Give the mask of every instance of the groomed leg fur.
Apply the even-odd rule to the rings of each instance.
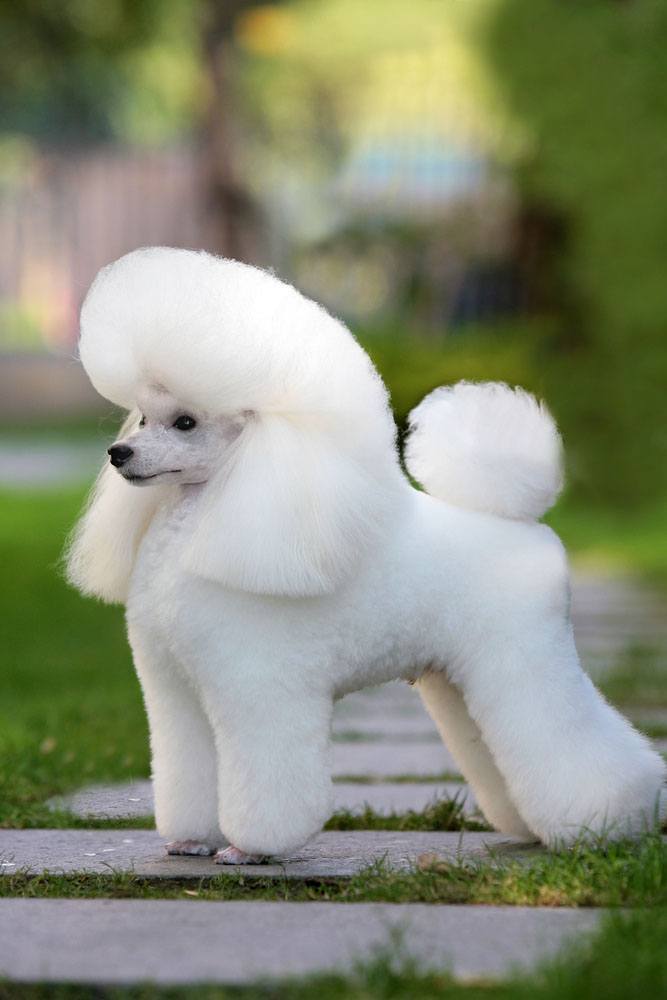
[[[486,819],[498,831],[526,840],[536,840],[535,834],[527,827],[510,798],[505,781],[497,767],[489,750],[482,738],[479,728],[471,718],[461,694],[442,672],[433,671],[424,675],[415,685],[442,738],[475,794],[476,800]]]
[[[240,861],[250,863],[268,855],[282,855],[300,847],[321,829],[331,811],[331,789],[329,755],[329,738],[332,704],[329,694],[308,689],[307,681],[290,677],[288,669],[272,671],[272,677],[253,678],[253,667],[238,663],[232,677],[209,672],[205,688],[205,704],[215,734],[218,757],[218,791],[220,803],[226,803],[219,816],[221,830],[232,847],[249,857]],[[240,856],[229,853],[217,859],[222,863],[239,863]]]
[[[504,567],[494,617],[481,617],[465,655],[452,665],[452,677],[463,693],[466,705],[505,780],[510,796],[526,826],[552,847],[569,842],[585,834],[615,837],[635,835],[654,825],[666,765],[647,740],[604,700],[580,667],[569,620],[566,569],[560,550],[553,544],[533,551],[516,551]]]
[[[168,853],[203,855],[211,854],[224,843],[218,821],[216,757],[213,733],[194,689],[167,651],[155,639],[151,642],[136,629],[129,629],[137,672],[141,683],[149,721],[156,823],[158,831],[168,842]]]

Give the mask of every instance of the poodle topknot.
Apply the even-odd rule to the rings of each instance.
[[[347,574],[380,530],[395,502],[400,475],[394,442],[395,430],[384,386],[364,351],[343,325],[297,290],[256,268],[205,253],[152,247],[131,253],[100,272],[87,297],[81,313],[80,357],[96,389],[108,399],[132,411],[141,386],[158,385],[212,417],[250,413],[236,461],[219,469],[226,488],[213,484],[190,555],[191,569],[221,583],[259,593],[283,593],[303,596],[330,591]],[[88,566],[77,582],[90,593],[122,599],[132,553],[117,552],[116,566]],[[129,537],[136,541],[156,499],[128,497],[138,523],[129,525]]]
[[[126,604],[128,632],[149,715],[157,823],[171,853],[218,853],[217,861],[237,863],[294,850],[320,829],[331,811],[328,746],[332,701],[354,689],[400,677],[414,682],[489,822],[503,832],[556,845],[586,834],[623,836],[645,830],[657,818],[665,764],[641,735],[601,697],[579,665],[570,623],[567,564],[559,540],[539,521],[562,487],[562,445],[549,411],[528,393],[495,383],[437,388],[411,414],[405,466],[423,490],[414,489],[401,470],[386,390],[368,357],[343,324],[275,276],[244,264],[185,249],[149,248],[130,253],[99,273],[82,308],[80,357],[99,393],[129,412],[68,547],[68,578],[85,593]]]

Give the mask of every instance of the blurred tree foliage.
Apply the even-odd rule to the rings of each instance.
[[[253,256],[256,222],[253,203],[238,167],[234,119],[239,102],[234,32],[238,15],[254,6],[253,0],[66,0],[0,0],[0,115],[5,133],[28,136],[51,145],[74,146],[110,140],[156,144],[190,132],[198,137],[202,164],[201,177],[218,231],[217,250],[242,259]]]
[[[518,376],[545,394],[560,419],[573,460],[573,480],[581,494],[621,505],[667,495],[667,294],[664,275],[667,246],[667,198],[664,193],[667,164],[667,6],[663,0],[439,0],[293,0],[281,4],[231,0],[0,0],[0,113],[4,131],[65,143],[113,139],[156,143],[190,131],[204,138],[202,152],[213,208],[220,208],[221,249],[242,256],[239,233],[253,225],[252,182],[267,190],[295,177],[301,214],[308,175],[321,179],[355,139],[379,129],[461,129],[514,173],[522,196],[527,263],[533,243],[548,240],[548,253],[531,257],[545,273],[541,322],[518,325],[509,346],[501,330],[483,343],[486,363],[480,373],[462,337],[448,339],[446,346],[414,344],[412,366],[401,362],[408,351],[376,343],[391,376],[400,413],[421,393],[409,371],[436,372],[448,377]]]
[[[667,6],[663,0],[576,0],[495,0],[495,15],[487,24],[483,43],[510,111],[521,120],[529,140],[516,172],[525,203],[548,204],[568,229],[568,240],[558,265],[577,306],[563,301],[557,332],[542,355],[548,395],[562,423],[569,449],[575,449],[575,478],[587,495],[626,504],[650,500],[667,492],[667,288],[665,273],[667,253],[667,64]]]
[[[82,143],[119,138],[141,142],[158,142],[197,123],[201,77],[198,54],[200,2],[192,0],[0,0],[0,117],[4,130],[59,143]]]
[[[354,140],[387,132],[397,138],[421,132],[433,135],[459,136],[486,148],[515,146],[521,136],[508,134],[515,121],[504,115],[494,82],[478,52],[477,36],[492,8],[487,0],[414,0],[410,5],[401,0],[292,0],[279,6],[260,5],[239,18],[236,41],[246,57],[239,67],[247,106],[255,127],[254,139],[260,154],[289,165],[293,169],[327,173]]]

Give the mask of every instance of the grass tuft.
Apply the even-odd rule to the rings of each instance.
[[[428,831],[490,831],[490,827],[478,818],[473,818],[465,814],[463,804],[464,794],[451,797],[443,797],[435,799],[421,811],[408,810],[402,813],[379,814],[368,806],[358,811],[340,811],[334,814],[326,824],[325,829],[342,831],[361,830]]]

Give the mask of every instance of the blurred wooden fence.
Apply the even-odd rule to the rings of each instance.
[[[51,152],[35,155],[25,177],[0,189],[0,349],[11,350],[46,347],[70,350],[76,338],[79,306],[98,268],[137,246],[159,244],[218,249],[213,215],[206,203],[206,184],[195,147],[184,146],[156,151],[113,149],[60,153]]]

